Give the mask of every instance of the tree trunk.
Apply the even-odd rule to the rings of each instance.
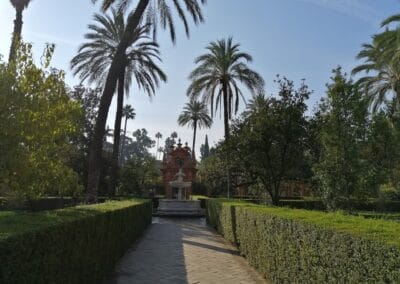
[[[149,0],[140,0],[136,8],[134,13],[129,16],[126,28],[122,39],[118,47],[110,67],[101,99],[95,126],[94,133],[89,156],[88,181],[86,202],[94,202],[97,198],[99,178],[100,176],[100,167],[103,143],[102,143],[105,132],[105,128],[108,112],[116,86],[119,74],[124,62],[126,49],[127,49],[134,30],[137,28],[149,2]]]
[[[192,155],[194,159],[195,157],[195,145],[196,137],[197,125],[197,121],[195,121],[194,124],[193,138],[192,151]]]
[[[226,83],[223,83],[223,97],[224,117],[224,121],[225,139],[225,143],[229,143],[228,140],[229,140],[229,127],[228,100],[228,91]],[[228,164],[229,156],[229,144],[228,145],[228,152],[226,153],[226,157],[227,169],[226,167],[227,173],[227,197],[229,200],[230,196],[231,178],[230,170]]]
[[[124,95],[124,88],[125,72],[123,71],[120,76],[118,80],[117,108],[114,129],[114,140],[111,167],[109,185],[108,192],[109,196],[114,196],[115,194],[116,185],[118,177],[119,165],[118,161],[119,155],[120,138],[121,130],[122,114]]]
[[[124,136],[122,140],[121,153],[121,165],[123,164],[124,160],[124,151],[126,140],[126,136],[127,122],[128,118],[126,115],[125,119],[124,132]]]
[[[223,83],[223,98],[224,116],[224,124],[225,136],[225,140],[228,140],[229,138],[229,125],[228,104],[228,91],[226,83]]]
[[[9,54],[9,58],[8,62],[14,61],[15,59],[17,48],[21,38],[22,28],[23,23],[22,18],[23,9],[16,9],[16,17],[14,21],[14,28],[13,32],[11,45]]]

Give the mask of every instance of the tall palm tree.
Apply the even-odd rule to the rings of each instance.
[[[122,114],[123,117],[125,117],[124,134],[124,135],[121,148],[121,161],[123,160],[124,154],[124,150],[126,137],[127,121],[130,119],[135,119],[136,115],[134,108],[130,105],[125,105],[125,107],[123,107]]]
[[[157,139],[156,154],[156,160],[158,156],[159,143],[159,141],[162,137],[162,134],[159,132],[158,131],[155,135],[156,139]]]
[[[116,88],[118,76],[123,65],[126,50],[129,46],[135,31],[142,20],[147,20],[147,23],[151,23],[154,31],[159,23],[163,29],[169,29],[172,41],[175,42],[175,28],[172,15],[172,10],[169,3],[165,0],[152,1],[148,0],[139,0],[135,8],[129,14],[124,32],[113,59],[107,75],[103,92],[100,102],[89,158],[88,181],[87,191],[88,193],[88,202],[96,198],[98,186],[100,169],[100,162],[102,147],[102,138],[104,134],[107,117],[113,94]],[[187,36],[189,33],[189,26],[185,12],[182,3],[183,3],[195,24],[204,21],[201,9],[201,4],[205,4],[206,0],[173,0],[173,5],[184,25]],[[103,0],[103,10],[107,9],[112,3],[118,3],[123,6],[130,0]],[[92,0],[94,3],[98,0]]]
[[[210,128],[212,124],[212,120],[209,114],[208,109],[206,103],[202,102],[193,99],[183,107],[183,111],[178,118],[178,124],[181,126],[189,125],[188,126],[193,128],[193,135],[192,154],[195,158],[195,147],[196,135],[197,127],[202,128]]]
[[[139,27],[132,38],[131,44],[126,51],[122,69],[118,79],[118,86],[117,107],[114,131],[114,138],[109,189],[111,195],[115,192],[115,188],[118,172],[118,162],[124,92],[128,94],[133,78],[140,90],[143,89],[150,97],[154,95],[156,87],[159,86],[160,81],[166,81],[166,76],[153,60],[160,60],[158,46],[155,42],[149,40],[147,35],[148,29],[145,27]],[[79,48],[78,53],[71,61],[71,67],[75,75],[79,74],[79,76],[82,81],[86,80],[91,83],[103,84],[125,29],[125,20],[122,12],[112,9],[111,15],[95,14],[94,18],[95,24],[88,25],[90,32],[84,36],[88,41]]]
[[[15,55],[18,43],[20,41],[21,37],[23,21],[22,19],[23,17],[23,10],[27,8],[32,0],[10,0],[10,2],[15,9],[16,13],[15,19],[14,22],[14,28],[12,36],[12,40],[9,54],[9,58],[8,62],[10,62],[15,59]]]
[[[372,44],[362,44],[363,48],[357,56],[357,59],[364,59],[364,63],[356,67],[352,70],[352,74],[365,73],[365,75],[358,79],[356,83],[365,94],[370,102],[373,110],[376,111],[381,104],[386,100],[388,94],[392,93],[395,97],[398,104],[399,103],[400,97],[400,66],[399,61],[395,61],[385,56],[386,52],[385,47],[381,45],[381,41],[382,37],[386,37],[389,31],[385,31],[384,33],[373,37]]]
[[[211,104],[211,117],[214,113],[214,104],[215,106],[215,112],[223,103],[225,139],[229,138],[229,119],[231,119],[233,110],[237,112],[239,104],[239,97],[244,98],[241,89],[239,88],[238,83],[244,84],[251,93],[256,94],[263,93],[264,85],[264,81],[260,75],[248,67],[247,63],[252,61],[252,57],[248,54],[240,51],[240,44],[234,44],[231,37],[226,40],[219,40],[211,42],[206,48],[208,52],[196,58],[194,63],[199,65],[191,72],[189,78],[192,82],[187,91],[187,96],[196,97],[201,94],[204,101]]]

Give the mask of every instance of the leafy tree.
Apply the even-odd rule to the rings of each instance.
[[[42,56],[43,60],[42,66],[38,67],[34,64],[31,44],[21,44],[19,49],[15,55],[15,70],[11,71],[4,64],[0,62],[0,81],[1,85],[0,102],[0,121],[2,130],[0,134],[0,187],[2,192],[30,199],[47,194],[55,195],[78,194],[81,189],[78,176],[69,166],[71,153],[77,150],[70,142],[79,134],[82,113],[78,104],[69,98],[64,81],[64,72],[49,68],[53,50],[53,46],[48,46]]]
[[[200,102],[196,100],[192,99],[191,101],[184,106],[183,112],[179,115],[178,120],[178,124],[181,126],[187,125],[193,128],[193,135],[192,154],[195,158],[195,147],[196,135],[197,127],[202,128],[211,128],[212,120],[208,113],[207,105],[203,102]]]
[[[73,101],[77,102],[80,107],[83,114],[80,121],[80,133],[70,142],[76,146],[77,150],[73,153],[71,153],[71,166],[79,175],[84,185],[87,185],[87,173],[89,149],[94,130],[94,126],[101,93],[101,89],[97,88],[98,89],[87,88],[81,85],[80,86],[76,86],[69,91],[69,95]],[[105,136],[109,135],[108,130]]]
[[[203,100],[211,105],[211,117],[214,113],[214,104],[216,112],[222,101],[223,106],[224,116],[225,138],[227,139],[229,135],[229,119],[231,119],[233,110],[236,114],[239,104],[239,97],[245,98],[237,83],[242,83],[254,94],[263,93],[264,81],[260,75],[248,67],[247,63],[252,61],[252,57],[248,54],[240,51],[240,44],[234,44],[231,37],[226,40],[220,40],[211,42],[206,48],[208,53],[201,55],[195,59],[195,64],[199,65],[193,70],[189,76],[191,83],[186,93],[192,97],[196,97],[202,94]]]
[[[315,167],[315,175],[320,184],[320,187],[323,199],[329,209],[335,209],[341,206],[341,200],[344,200],[344,206],[349,210],[351,206],[351,198],[363,192],[364,186],[363,173],[366,169],[362,159],[361,152],[365,143],[366,131],[368,126],[367,115],[367,102],[363,100],[361,94],[353,83],[345,77],[340,68],[333,71],[332,83],[328,85],[327,95],[327,99],[323,101],[321,107],[323,111],[324,121],[321,133],[321,140],[322,150],[319,163]]]
[[[232,126],[232,136],[224,146],[230,154],[228,165],[236,176],[237,182],[245,180],[247,184],[261,184],[269,194],[274,205],[278,205],[283,185],[286,183],[304,179],[305,158],[307,121],[304,114],[307,109],[305,102],[308,98],[310,93],[307,86],[303,83],[298,90],[294,90],[294,83],[284,78],[278,78],[279,92],[277,96],[265,98],[263,107],[256,111],[248,111],[241,119],[234,122]]]
[[[119,193],[126,193],[133,194],[137,196],[143,196],[147,189],[155,186],[159,183],[160,173],[159,169],[157,167],[157,162],[155,158],[150,156],[151,155],[147,155],[142,157],[135,156],[128,161],[122,169],[121,174],[119,188]]]
[[[227,178],[226,172],[225,161],[218,155],[213,155],[206,158],[202,159],[198,167],[197,178],[199,182],[207,188],[207,194],[211,196],[221,196],[226,194],[226,190]]]
[[[10,2],[15,9],[16,13],[16,14],[14,22],[14,28],[12,36],[12,40],[9,54],[9,58],[8,62],[14,61],[18,46],[19,41],[20,43],[21,37],[23,21],[22,19],[23,17],[23,12],[29,5],[32,0],[10,0]]]
[[[124,65],[118,78],[118,88],[117,107],[114,131],[113,157],[111,169],[109,189],[109,194],[114,196],[118,172],[118,164],[121,127],[124,93],[128,95],[133,77],[139,89],[143,89],[150,97],[155,94],[155,90],[159,85],[160,81],[166,81],[165,75],[155,62],[155,60],[160,60],[159,56],[158,45],[154,42],[149,40],[147,27],[141,27],[136,30],[126,51],[123,65]],[[122,12],[112,9],[111,15],[95,14],[95,24],[89,25],[90,32],[85,35],[85,38],[89,40],[79,48],[78,53],[71,61],[71,66],[76,76],[77,73],[82,80],[88,80],[90,83],[95,82],[100,85],[104,83],[106,76],[124,32],[125,28],[125,20]]]
[[[96,198],[98,185],[99,169],[99,161],[101,157],[102,144],[108,112],[117,83],[119,74],[123,68],[126,51],[129,46],[134,35],[141,22],[145,20],[152,26],[154,32],[159,22],[164,29],[169,29],[172,41],[175,42],[175,29],[170,5],[164,0],[159,1],[141,0],[137,4],[136,8],[129,14],[122,39],[119,43],[107,75],[99,108],[98,116],[96,122],[94,137],[91,149],[89,163],[88,186],[88,200],[92,200]],[[205,0],[177,0],[172,2],[178,14],[184,25],[187,36],[189,33],[189,25],[183,8],[182,7],[182,1],[194,22],[194,23],[203,22],[203,18],[201,8],[201,4],[205,4]],[[122,8],[129,7],[125,5],[131,1],[126,0],[107,0],[102,1],[104,10],[108,9],[111,4],[118,2]],[[96,0],[91,1],[96,3]]]

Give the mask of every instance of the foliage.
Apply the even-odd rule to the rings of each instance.
[[[380,282],[395,283],[400,281],[400,272],[397,268],[400,264],[400,243],[398,237],[400,233],[400,224],[395,222],[354,217],[338,213],[327,213],[312,211],[260,206],[214,199],[207,201],[207,211],[209,222],[230,241],[239,245],[240,251],[255,268],[271,281],[278,283],[292,282],[295,278],[297,282],[314,283],[375,283]]]
[[[160,172],[157,166],[157,162],[155,158],[149,155],[143,157],[135,156],[129,160],[121,170],[120,180],[120,184],[118,190],[119,193],[125,193],[132,194],[136,196],[144,196],[147,190],[154,187],[160,183]]]
[[[59,195],[72,194],[78,194],[81,188],[77,174],[67,165],[70,160],[70,154],[77,149],[70,143],[79,133],[82,113],[78,103],[71,100],[67,94],[67,89],[64,82],[64,72],[49,68],[54,47],[50,45],[46,48],[42,57],[42,67],[37,67],[34,63],[30,44],[22,44],[13,65],[8,70],[4,63],[0,63],[0,126],[2,130],[0,134],[0,191],[7,194],[15,195],[26,198],[35,198],[45,194]]]
[[[32,213],[0,212],[0,278],[0,283],[99,283],[109,273],[113,270],[115,265],[118,260],[151,222],[151,203],[143,200],[125,200],[106,203],[38,213]]]
[[[207,194],[213,196],[220,196],[225,194],[226,190],[227,179],[227,175],[225,163],[223,159],[218,155],[212,155],[202,160],[198,168],[197,177],[199,182],[204,185],[207,189]]]
[[[368,44],[363,44],[363,48],[359,53],[357,57],[359,59],[364,59],[364,63],[354,68],[352,72],[355,74],[363,73],[363,75],[357,82],[358,87],[362,90],[375,112],[379,106],[386,102],[388,95],[395,98],[396,106],[397,108],[400,98],[400,66],[399,68],[400,58],[398,48],[400,41],[400,26],[398,26],[394,29],[390,29],[388,26],[391,22],[399,21],[399,14],[386,19],[383,24],[387,28],[381,33],[373,36],[372,43]]]
[[[196,67],[189,76],[191,83],[187,91],[187,95],[195,98],[202,95],[203,101],[210,104],[211,117],[217,109],[223,105],[224,116],[225,138],[229,137],[229,121],[232,117],[233,112],[237,113],[239,104],[239,97],[244,98],[241,90],[238,84],[243,84],[251,93],[255,94],[264,93],[264,80],[259,74],[248,67],[247,63],[252,62],[252,57],[248,54],[240,51],[240,44],[233,43],[233,39],[231,37],[226,40],[220,40],[211,42],[207,47],[207,53],[198,56],[195,60]]]
[[[160,173],[156,159],[150,155],[150,149],[155,145],[155,141],[150,138],[146,129],[137,129],[133,134],[134,140],[130,139],[126,139],[128,142],[123,156],[124,165],[121,170],[119,185],[119,193],[129,193],[138,196],[144,196],[145,190],[160,184]]]
[[[322,150],[320,160],[314,167],[316,178],[319,182],[320,186],[321,194],[329,210],[338,208],[339,200],[343,198],[348,201],[355,195],[362,195],[365,191],[365,182],[363,174],[366,170],[366,165],[361,158],[361,151],[365,142],[366,130],[368,126],[367,115],[366,101],[362,99],[360,94],[351,81],[347,80],[342,73],[340,68],[333,71],[332,83],[328,85],[327,98],[321,105],[321,109],[323,110],[324,120],[320,135],[321,137]],[[344,206],[349,209],[350,205]]]
[[[200,150],[201,158],[200,156],[201,160],[205,159],[210,156],[210,149],[208,141],[208,135],[206,135],[205,138],[205,143],[201,145]]]
[[[274,204],[278,204],[281,193],[283,183],[298,180],[305,179],[305,158],[307,122],[305,116],[306,106],[305,102],[308,98],[310,93],[307,86],[303,83],[298,90],[294,90],[294,83],[284,78],[278,78],[279,92],[277,97],[264,98],[259,108],[253,110],[249,109],[240,119],[234,122],[230,139],[225,145],[225,153],[231,153],[228,159],[232,170],[243,174],[237,178],[245,180],[247,184],[256,184],[260,183],[269,194]]]
[[[212,124],[212,120],[207,109],[207,105],[203,102],[198,101],[194,99],[191,99],[190,102],[185,105],[183,112],[179,115],[178,120],[178,125],[182,126],[186,125],[193,128],[193,137],[192,152],[195,153],[195,149],[196,133],[197,127],[202,128],[210,128]]]

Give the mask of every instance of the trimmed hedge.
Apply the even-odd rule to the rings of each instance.
[[[0,283],[99,283],[109,273],[113,270],[115,265],[118,260],[151,222],[152,207],[151,202],[143,200],[126,200],[109,202],[93,205],[88,205],[52,211],[36,213],[26,213],[6,211],[0,213]]]
[[[351,200],[351,209],[358,211],[367,211],[390,212],[400,212],[400,201],[382,201],[374,199],[375,200]],[[326,210],[325,206],[321,200],[317,199],[312,199],[308,200],[308,199],[303,200],[293,199],[280,200],[280,206],[288,207],[293,208],[299,209],[316,210]],[[344,200],[341,205],[340,203],[338,207],[346,208]]]
[[[344,215],[340,213],[330,213],[284,208],[259,206],[241,202],[231,202],[224,200],[207,200],[207,213],[209,222],[228,240],[238,245],[240,251],[257,270],[274,283],[400,283],[400,224],[392,221],[366,219],[362,217]]]

